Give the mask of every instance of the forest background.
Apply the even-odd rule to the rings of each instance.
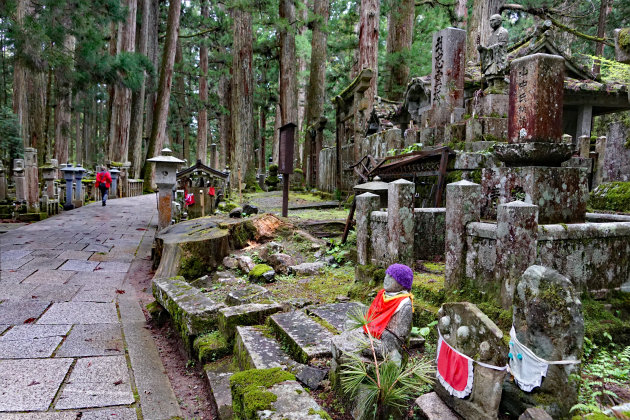
[[[546,19],[559,30],[559,44],[567,54],[598,72],[593,56],[613,57],[612,38],[613,29],[630,26],[630,0],[550,1],[530,0],[508,5],[504,0],[224,0],[4,0],[0,7],[0,157],[5,167],[10,167],[12,158],[21,157],[24,147],[36,147],[40,166],[52,158],[93,168],[95,164],[131,162],[131,177],[145,179],[145,189],[151,189],[151,172],[146,160],[168,145],[176,155],[192,164],[199,159],[211,165],[241,173],[243,184],[252,185],[256,171],[264,171],[269,162],[277,162],[278,127],[292,121],[297,125],[296,165],[303,168],[310,145],[303,139],[323,115],[328,121],[323,146],[334,145],[334,109],[332,101],[367,64],[363,57],[370,55],[377,74],[378,96],[391,100],[400,100],[410,77],[430,74],[432,33],[451,25],[478,32],[483,9],[504,7],[504,25],[509,31],[511,44],[524,38]],[[210,144],[217,144],[219,162],[209,162]]]

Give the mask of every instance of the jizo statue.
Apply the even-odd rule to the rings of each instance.
[[[490,25],[492,29],[492,33],[486,46],[479,45],[478,50],[480,54],[482,74],[488,83],[488,87],[504,88],[506,84],[502,83],[508,68],[507,52],[508,32],[502,25],[502,19],[501,15],[495,14],[490,17]]]

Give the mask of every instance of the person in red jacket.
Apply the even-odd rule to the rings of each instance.
[[[111,175],[107,170],[105,166],[101,167],[101,171],[97,173],[95,186],[100,190],[102,198],[102,206],[106,206],[106,201],[108,196],[108,192],[111,185],[112,180]]]

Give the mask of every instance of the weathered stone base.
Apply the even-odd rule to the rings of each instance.
[[[269,321],[277,336],[288,346],[290,355],[296,360],[302,363],[306,363],[313,358],[322,357],[330,357],[330,341],[334,335],[330,331],[313,320],[303,312],[299,311],[292,311],[294,312],[280,313],[270,316]]]
[[[506,141],[507,137],[507,119],[498,117],[479,117],[477,118],[470,118],[466,120],[465,137],[466,142],[489,141],[497,142]]]
[[[253,304],[248,304],[220,309],[218,315],[218,323],[219,329],[228,341],[232,340],[236,332],[236,326],[256,325],[263,324],[268,316],[281,311],[284,307],[280,304]]]
[[[498,205],[518,200],[539,206],[539,224],[556,223],[576,223],[584,221],[588,196],[588,183],[586,170],[580,168],[558,167],[543,167],[532,166],[528,167],[519,167],[484,169],[482,173],[482,218],[496,219],[496,209]]]

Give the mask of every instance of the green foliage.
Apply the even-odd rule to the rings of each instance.
[[[358,343],[361,347],[370,349],[371,355],[369,364],[365,362],[358,354],[348,353],[348,361],[342,365],[340,374],[341,384],[344,393],[355,399],[360,406],[358,411],[366,413],[367,418],[378,419],[387,419],[391,415],[402,412],[407,406],[408,402],[427,391],[429,385],[433,382],[434,368],[428,359],[412,358],[405,363],[399,365],[386,355],[383,360],[377,360],[374,337],[367,333],[367,339]],[[359,311],[355,311],[349,314],[350,320],[355,323],[354,327],[367,326],[366,314]]]
[[[12,159],[23,158],[23,154],[24,152],[22,140],[20,136],[20,129],[19,124],[15,115],[10,108],[4,107],[0,107],[0,158],[7,171],[11,168]]]
[[[590,207],[601,210],[608,210],[622,212],[630,212],[630,182],[612,182],[608,183],[602,183],[591,192],[589,200]]]

